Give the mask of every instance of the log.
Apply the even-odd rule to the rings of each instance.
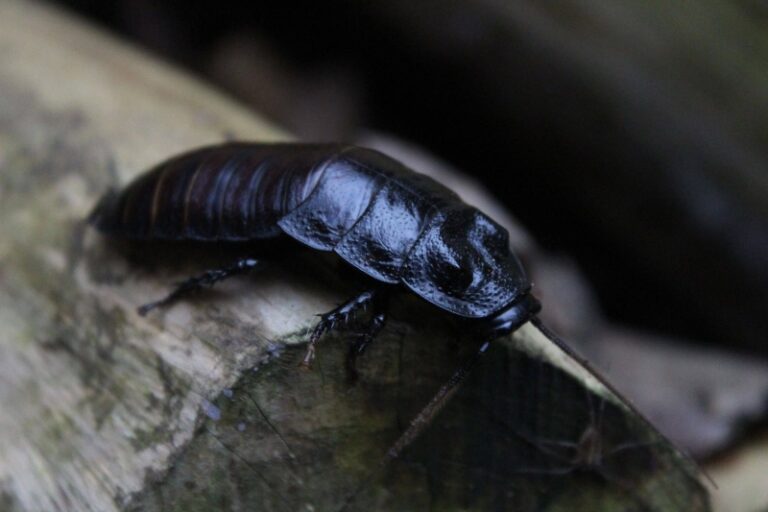
[[[136,314],[136,306],[163,295],[172,283],[231,256],[236,247],[122,246],[106,241],[82,222],[100,194],[167,156],[194,146],[230,139],[279,140],[287,135],[187,76],[50,7],[32,3],[7,1],[0,4],[0,210],[0,407],[0,509],[12,511],[383,510],[708,510],[707,496],[692,465],[601,380],[536,325],[528,323],[512,337],[496,341],[464,386],[428,430],[395,461],[383,455],[444,381],[476,349],[456,322],[407,295],[397,301],[385,332],[358,363],[359,380],[351,384],[345,363],[346,345],[342,334],[324,338],[313,372],[297,369],[315,314],[330,309],[354,289],[354,283],[332,263],[315,257],[287,261],[247,278],[235,280],[146,318]],[[598,458],[584,459],[585,436],[606,446]]]

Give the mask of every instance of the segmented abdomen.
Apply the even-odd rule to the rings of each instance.
[[[273,237],[282,233],[276,222],[304,201],[317,184],[323,172],[323,164],[342,149],[337,145],[320,145],[304,146],[300,152],[291,144],[254,145],[233,143],[189,152],[162,163],[135,181],[122,192],[105,196],[93,212],[91,220],[101,231],[115,236],[136,239],[249,240]]]

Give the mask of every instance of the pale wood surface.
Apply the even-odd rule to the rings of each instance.
[[[127,270],[95,262],[90,270],[84,258],[98,241],[89,229],[82,240],[76,226],[109,184],[126,181],[167,154],[233,136],[263,140],[279,138],[278,130],[179,73],[50,9],[30,3],[3,2],[0,6],[0,160],[2,167],[0,206],[4,220],[0,229],[2,351],[0,438],[0,477],[6,494],[24,510],[115,510],[118,498],[141,490],[148,471],[164,471],[172,453],[191,438],[202,398],[213,396],[236,379],[238,368],[250,367],[264,355],[264,339],[282,337],[312,323],[312,314],[331,305],[331,297],[317,292],[303,298],[301,285],[283,286],[276,279],[245,290],[226,306],[248,312],[252,326],[233,325],[231,330],[259,327],[254,339],[221,347],[208,339],[213,324],[186,305],[175,309],[162,319],[139,320],[134,306],[165,291],[168,280],[148,281],[126,277]],[[125,280],[120,293],[114,293],[114,279]]]

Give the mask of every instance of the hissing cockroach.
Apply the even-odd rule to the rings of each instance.
[[[476,355],[458,370],[389,453],[394,457],[453,393],[479,355],[485,351],[489,341],[514,331],[539,311],[539,304],[530,294],[530,284],[517,258],[509,249],[507,231],[477,209],[462,202],[455,193],[435,181],[374,150],[338,144],[264,144],[230,143],[195,150],[167,160],[138,178],[122,192],[105,194],[92,213],[89,221],[109,237],[145,240],[234,241],[266,241],[287,236],[317,251],[333,251],[348,264],[372,278],[374,286],[322,316],[312,334],[304,364],[309,365],[314,357],[315,344],[323,333],[346,322],[356,311],[371,306],[373,313],[368,327],[351,351],[360,354],[385,324],[388,291],[395,287],[405,288],[442,310],[467,319],[473,325],[480,348]],[[248,256],[225,268],[210,270],[183,283],[165,299],[140,307],[142,315],[187,293],[254,268],[258,261]]]

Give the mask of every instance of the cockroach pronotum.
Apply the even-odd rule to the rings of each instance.
[[[231,143],[194,150],[167,160],[133,181],[123,192],[105,194],[90,216],[90,223],[109,237],[143,240],[169,240],[241,242],[266,241],[285,236],[318,251],[334,251],[342,260],[372,279],[373,286],[324,315],[311,334],[304,364],[310,366],[319,337],[368,306],[374,311],[365,333],[351,350],[360,354],[382,328],[386,320],[389,291],[396,287],[405,288],[445,312],[468,319],[479,347],[475,355],[459,368],[388,452],[394,458],[416,436],[449,399],[491,341],[512,332],[536,315],[541,306],[530,293],[530,284],[517,257],[510,251],[507,231],[482,212],[462,202],[455,193],[435,181],[374,150],[339,144],[264,144]],[[221,269],[209,270],[184,282],[165,298],[138,308],[143,315],[188,293],[256,268],[258,261],[249,255]]]

